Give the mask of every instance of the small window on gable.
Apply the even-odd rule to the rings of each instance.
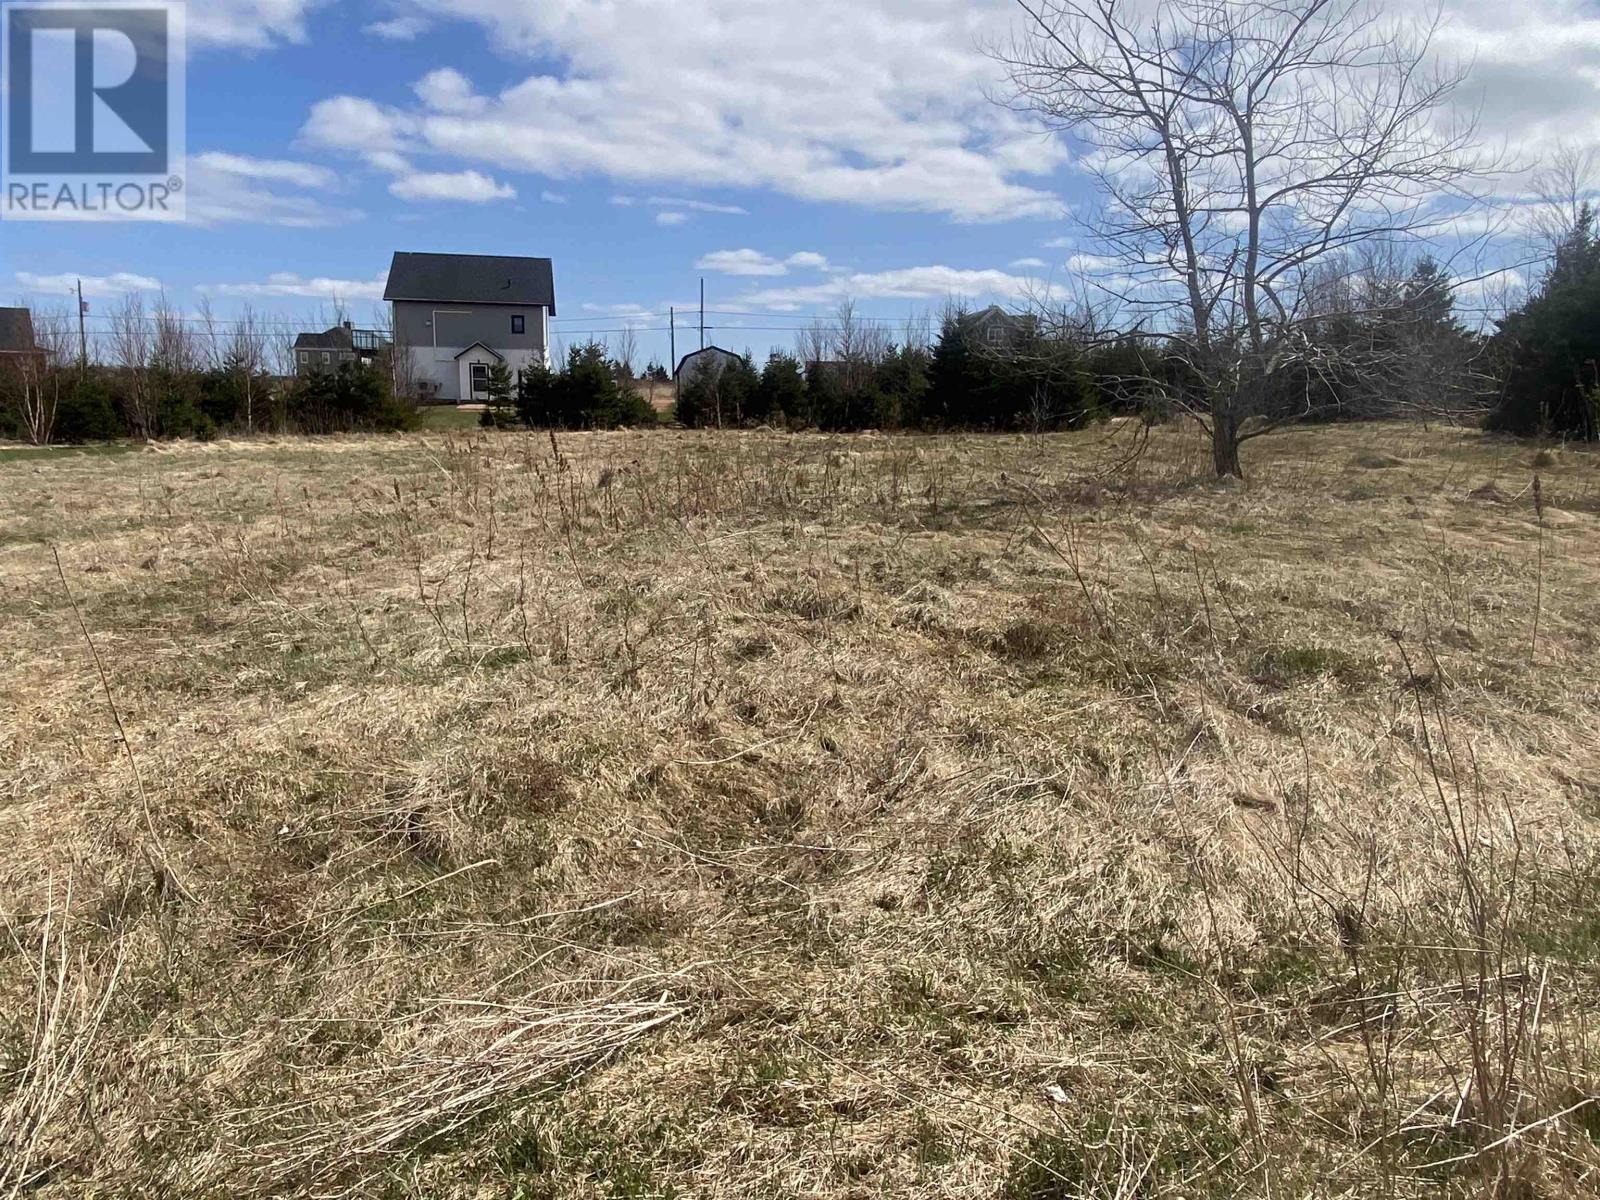
[[[517,335],[523,335],[526,331],[526,321],[524,315],[518,314],[511,317],[512,334]]]

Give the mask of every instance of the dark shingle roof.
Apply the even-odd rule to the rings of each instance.
[[[547,307],[552,315],[556,312],[552,261],[547,258],[485,256],[397,252],[394,256],[384,298],[390,301],[401,300],[536,306]]]
[[[351,350],[353,345],[350,331],[341,325],[332,328],[322,333],[302,333],[297,336],[294,349],[325,350]]]
[[[31,313],[28,308],[0,308],[0,352],[28,352],[36,349]]]

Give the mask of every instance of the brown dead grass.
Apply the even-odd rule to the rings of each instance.
[[[1600,1014],[1599,477],[1594,456],[1572,449],[1543,466],[1544,573],[1536,657],[1530,652],[1540,531],[1526,449],[1471,432],[1393,427],[1308,430],[1254,444],[1245,487],[1205,479],[1206,450],[1186,430],[1157,429],[1145,457],[1121,472],[1130,427],[1039,439],[699,434],[505,435],[177,446],[114,458],[42,455],[0,462],[0,838],[0,1195],[508,1197],[1588,1196],[1600,1177],[1600,1080],[1592,1024]],[[149,822],[90,652],[52,562],[58,549],[150,801]]]

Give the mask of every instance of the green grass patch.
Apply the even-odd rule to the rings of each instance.
[[[1130,1118],[1102,1111],[1086,1113],[1073,1132],[1037,1134],[1016,1154],[1000,1194],[1003,1200],[1076,1200],[1166,1196],[1169,1182],[1187,1180],[1184,1196],[1233,1195],[1224,1173],[1224,1164],[1238,1152],[1238,1137],[1220,1115],[1207,1110],[1172,1109],[1170,1122],[1158,1125],[1150,1117]]]
[[[451,405],[428,405],[417,408],[415,428],[422,431],[440,432],[445,431],[472,431],[480,428],[481,412],[464,410]]]
[[[1280,644],[1259,649],[1251,658],[1249,665],[1250,674],[1257,683],[1272,687],[1285,688],[1320,678],[1330,678],[1347,687],[1355,687],[1372,682],[1375,673],[1371,663],[1347,652],[1326,647],[1285,645]]]
[[[41,464],[62,459],[107,458],[139,452],[145,448],[141,443],[129,442],[112,442],[81,445],[71,445],[40,447],[28,446],[0,446],[0,464],[13,463],[30,463]]]

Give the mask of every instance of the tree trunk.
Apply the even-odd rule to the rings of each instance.
[[[1219,478],[1231,477],[1244,478],[1240,458],[1239,423],[1234,400],[1230,398],[1217,406],[1213,414],[1212,427],[1213,456],[1216,473]]]

